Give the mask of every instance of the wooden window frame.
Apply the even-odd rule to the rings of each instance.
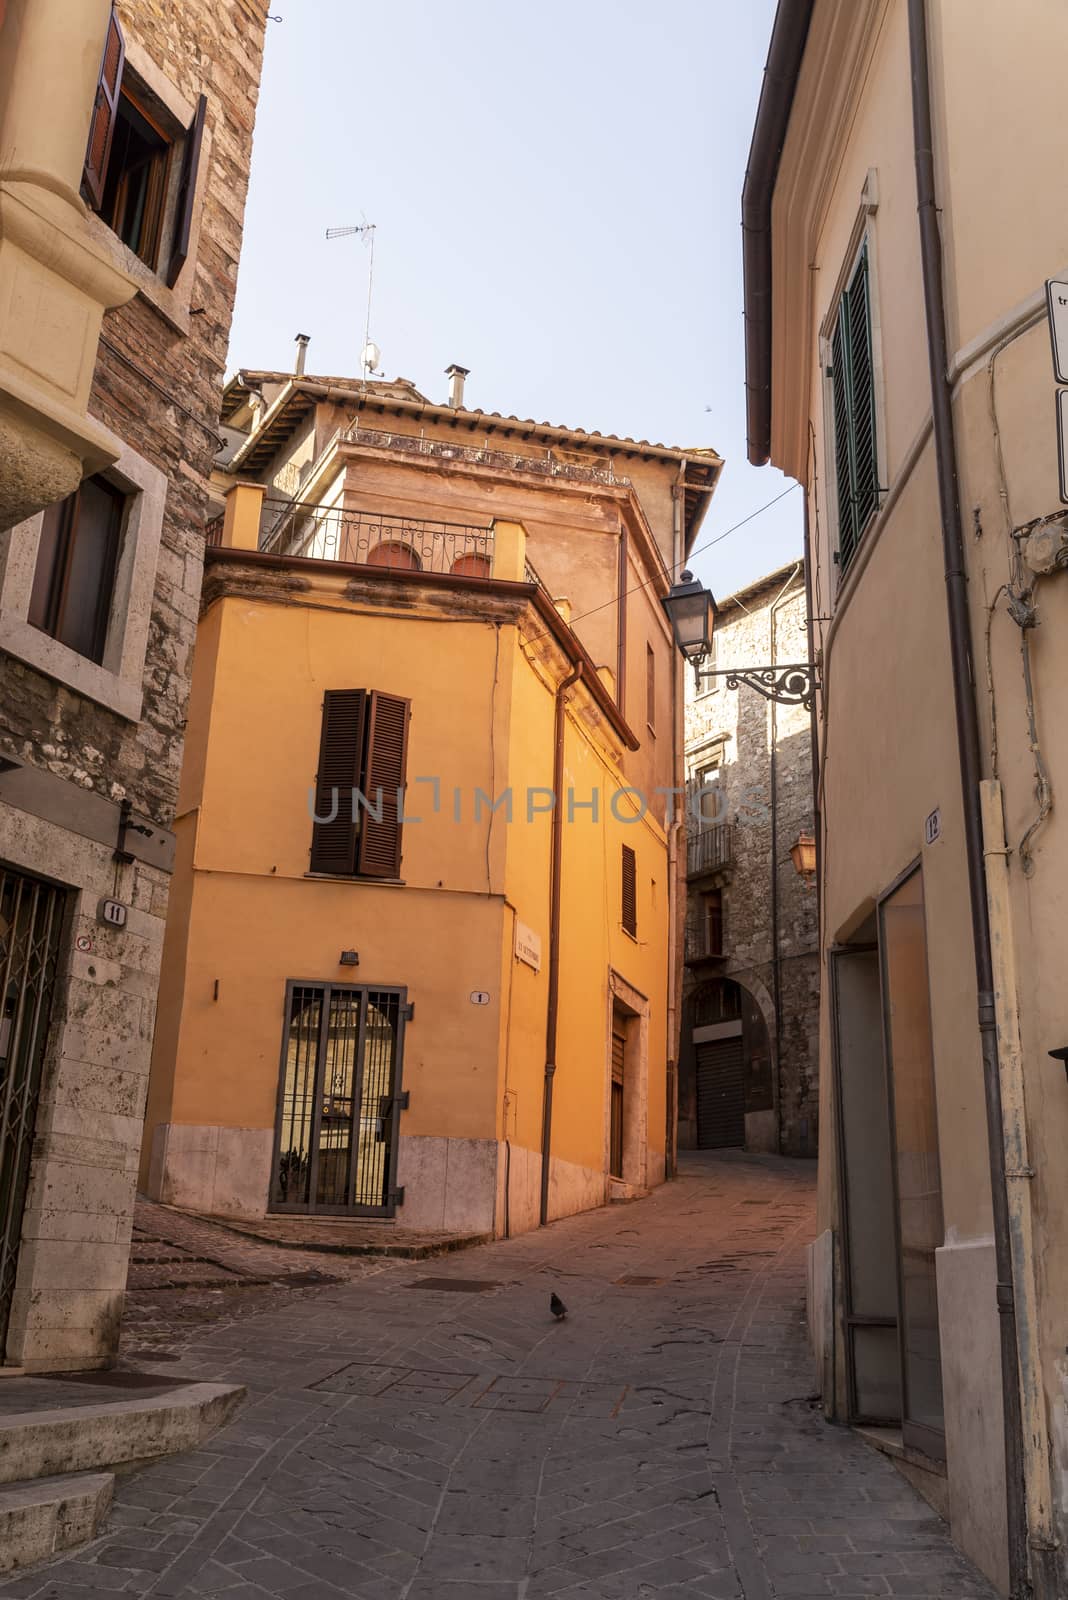
[[[195,201],[205,133],[206,97],[200,94],[190,123],[183,125],[189,110],[176,113],[168,101],[176,94],[161,82],[159,88],[143,79],[127,57],[125,40],[113,3],[108,23],[82,178],[82,191],[90,207],[130,253],[149,270],[149,285],[158,280],[173,290],[187,261],[193,242]],[[124,100],[153,130],[167,147],[153,163],[150,185],[151,222],[136,250],[122,242],[111,219],[104,217],[104,201],[114,149],[114,134]],[[125,179],[120,182],[111,209],[113,217],[121,212]],[[181,167],[177,185],[172,181],[175,152],[181,148]],[[168,246],[166,260],[161,260],[165,242]],[[159,74],[147,68],[150,80]],[[153,108],[158,102],[162,118]]]
[[[376,690],[325,690],[322,708],[319,753],[314,789],[315,817],[327,820],[313,822],[308,875],[371,881],[399,882],[403,827],[403,792],[406,781],[408,730],[411,714],[411,701]],[[348,811],[354,790],[363,798]],[[348,719],[350,731],[346,740],[342,719]],[[335,790],[337,815],[331,818]]]
[[[73,565],[78,542],[83,485],[55,506],[47,509],[56,511],[58,523],[52,571],[49,576],[42,610],[35,617],[31,594],[30,624],[70,649],[75,649],[63,635]],[[100,571],[100,591],[93,626],[92,649],[79,653],[99,666],[104,660],[110,623],[115,600],[115,585],[127,517],[128,495],[105,478],[98,476],[91,480],[104,488],[114,504],[108,532],[108,546]]]

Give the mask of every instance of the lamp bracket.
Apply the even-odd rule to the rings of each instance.
[[[698,688],[703,680],[724,676],[728,690],[736,690],[744,684],[755,690],[767,700],[786,705],[797,705],[811,709],[815,693],[820,686],[817,663],[797,663],[777,666],[739,667],[717,669],[703,669],[699,666],[694,667]]]

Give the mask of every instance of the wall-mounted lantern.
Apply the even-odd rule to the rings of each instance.
[[[797,874],[807,881],[814,876],[816,869],[816,843],[814,834],[802,830],[789,852]]]
[[[688,571],[684,571],[661,602],[671,625],[677,646],[687,661],[693,665],[698,688],[705,679],[725,676],[727,689],[735,690],[743,683],[754,689],[766,699],[782,704],[803,706],[810,710],[818,684],[818,672],[815,663],[798,663],[779,666],[702,669],[700,663],[711,655],[714,625],[719,612],[712,596]]]

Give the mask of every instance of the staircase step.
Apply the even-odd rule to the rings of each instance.
[[[196,1446],[231,1419],[246,1394],[244,1387],[220,1384],[176,1381],[163,1374],[97,1374],[98,1383],[33,1378],[9,1380],[0,1389],[0,1484],[23,1484],[25,1480],[49,1478],[61,1473],[92,1471],[120,1464],[146,1461]]]
[[[0,1571],[5,1572],[47,1559],[54,1554],[86,1542],[94,1537],[111,1504],[114,1479],[112,1474],[84,1472],[41,1478],[28,1483],[16,1483],[0,1489]]]

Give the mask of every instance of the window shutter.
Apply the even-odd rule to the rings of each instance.
[[[623,844],[622,849],[622,925],[625,931],[636,937],[637,931],[637,906],[636,857],[633,848]]]
[[[655,667],[655,654],[651,645],[647,643],[646,661],[647,675],[647,724],[650,730],[655,730],[656,720],[656,690]]]
[[[399,876],[401,857],[401,805],[397,798],[405,783],[407,737],[410,701],[374,691],[369,696],[369,717],[364,791],[368,803],[381,818],[366,809],[363,813],[359,837],[357,870],[361,875],[392,878]]]
[[[315,787],[315,816],[327,818],[333,809],[336,789],[337,813],[333,820],[313,823],[310,865],[312,871],[351,876],[355,870],[358,823],[354,818],[352,790],[360,786],[367,694],[362,690],[327,690],[324,695],[319,761]]]
[[[83,174],[83,184],[94,209],[99,210],[102,203],[105,180],[119,98],[125,53],[123,34],[113,6],[109,18],[99,79],[93,108]]]
[[[166,277],[167,286],[173,287],[188,257],[191,236],[197,175],[202,144],[207,101],[201,93],[193,121],[187,131],[176,203],[174,240]]]
[[[878,506],[879,485],[876,446],[876,424],[868,254],[865,245],[849,285],[842,293],[832,341],[832,382],[835,443],[835,467],[839,520],[839,560],[842,571],[848,566],[864,530]]]

